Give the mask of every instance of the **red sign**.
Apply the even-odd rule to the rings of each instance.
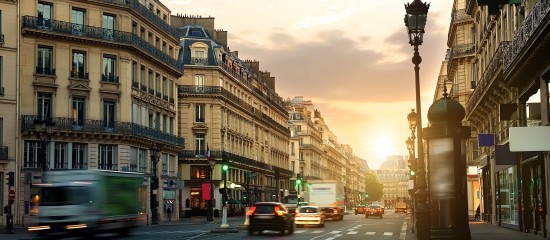
[[[14,200],[16,195],[15,191],[14,190],[10,190],[8,194],[8,200]]]
[[[205,200],[211,200],[211,196],[210,195],[211,187],[210,183],[202,183],[202,199]]]

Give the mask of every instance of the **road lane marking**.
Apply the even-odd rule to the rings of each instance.
[[[359,232],[355,231],[348,231],[347,235],[348,234],[356,234]]]
[[[314,231],[311,233],[322,233],[324,231],[320,230],[316,230],[318,231]]]
[[[329,233],[334,234],[338,234],[342,231],[332,231]]]
[[[393,232],[384,232],[383,235],[388,236],[392,236],[393,234]]]
[[[295,231],[295,233],[303,233],[307,231],[305,230],[297,230],[299,231]]]
[[[365,236],[366,235],[375,235],[375,232],[366,232]]]

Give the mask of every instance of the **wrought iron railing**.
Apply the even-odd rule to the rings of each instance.
[[[208,65],[208,58],[203,58],[191,57],[190,62],[190,64],[195,65]]]
[[[126,6],[134,10],[140,15],[145,17],[153,23],[168,33],[172,35],[175,39],[179,39],[179,35],[176,28],[172,27],[168,23],[164,21],[154,13],[150,11],[147,7],[143,6],[138,0],[104,0],[104,2],[111,3],[119,5]]]
[[[83,72],[71,71],[70,76],[71,78],[82,79],[89,79],[89,73],[87,72]]]
[[[0,160],[7,160],[8,158],[8,147],[6,146],[0,146]]]
[[[72,118],[63,118],[60,117],[52,119],[55,123],[55,129],[67,132],[86,132],[110,134],[116,134],[140,137],[173,145],[180,147],[184,147],[184,139],[180,137],[151,128],[130,122],[114,122],[110,121],[86,119],[81,121],[77,121]],[[22,115],[22,129],[29,130],[34,130],[34,125],[35,115]]]
[[[206,86],[184,85],[180,85],[178,88],[178,93],[181,94],[191,93],[194,94],[219,94],[223,96],[230,101],[240,106],[249,112],[250,114],[255,115],[284,132],[289,132],[288,127],[280,124],[265,114],[260,112],[256,112],[252,106],[246,102],[242,100],[228,91],[219,86]]]
[[[115,76],[111,74],[106,75],[104,74],[101,75],[101,79],[103,82],[107,82],[118,83],[119,81],[119,76]]]
[[[138,89],[139,89],[139,82],[134,80],[132,82],[132,87]]]
[[[174,98],[173,97],[169,97],[169,101],[170,103],[174,103]]]
[[[275,93],[271,93],[265,94],[259,89],[253,85],[252,85],[251,81],[246,78],[243,74],[239,73],[230,67],[225,63],[222,61],[218,61],[218,66],[222,68],[225,72],[232,76],[237,80],[259,95],[260,97],[264,99],[268,102],[272,103],[275,107],[284,112],[286,112],[286,108],[285,108],[283,100]]]
[[[231,162],[259,168],[275,172],[277,171],[282,174],[291,175],[292,177],[292,171],[258,161],[245,157],[225,151],[211,151],[210,154],[211,157],[217,159],[226,159]],[[193,159],[202,158],[206,159],[207,156],[203,153],[198,153],[194,150],[184,150],[179,153],[179,160],[188,159]]]
[[[525,47],[527,42],[533,33],[541,24],[543,20],[549,14],[550,10],[550,0],[538,0],[535,4],[529,13],[525,18],[520,27],[514,32],[510,46],[506,52],[504,58],[504,68],[507,70],[515,59],[519,56],[520,51]]]
[[[130,32],[126,32],[110,29],[83,25],[84,27],[75,32],[74,29],[75,24],[69,22],[47,19],[51,22],[49,26],[42,25],[40,19],[38,17],[30,16],[23,16],[23,28],[33,29],[50,32],[94,39],[102,41],[108,41],[117,44],[127,44],[135,47],[152,56],[161,62],[166,64],[179,71],[183,71],[182,66],[178,65],[177,60],[172,58],[167,54],[156,48],[152,45],[138,36]]]
[[[147,90],[147,86],[142,84],[140,84],[140,88],[141,90],[146,92]]]
[[[38,67],[37,65],[35,73],[38,74],[46,75],[50,75],[52,76],[56,75],[56,72],[54,68]]]
[[[473,108],[482,97],[491,80],[494,76],[498,69],[500,69],[503,65],[503,56],[511,42],[507,41],[502,41],[499,45],[489,64],[485,70],[482,74],[482,76],[478,82],[477,85],[469,99],[466,105],[466,112],[470,113],[469,112],[473,110]]]

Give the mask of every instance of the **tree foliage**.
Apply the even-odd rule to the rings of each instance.
[[[366,194],[368,194],[368,197],[367,201],[380,201],[383,195],[383,186],[378,180],[377,176],[370,172],[366,172],[365,174],[366,178],[365,182],[366,188]]]

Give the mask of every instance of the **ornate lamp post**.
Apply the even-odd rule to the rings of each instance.
[[[46,157],[47,152],[46,149],[48,145],[51,140],[51,138],[55,124],[51,117],[44,119],[40,116],[36,116],[38,117],[34,120],[35,133],[36,132],[38,139],[41,144],[42,157],[41,162],[41,168],[43,176],[42,177],[43,181],[45,178],[45,173],[48,169],[47,156]]]
[[[213,221],[213,208],[215,203],[214,200],[214,194],[213,175],[213,171],[215,167],[216,164],[216,160],[213,158],[209,156],[208,157],[208,163],[210,172],[209,172],[210,192],[210,200],[208,204],[207,221]]]
[[[419,240],[425,240],[430,239],[430,223],[427,186],[422,137],[421,105],[420,96],[419,71],[419,65],[422,61],[418,51],[418,46],[422,44],[424,31],[426,23],[429,4],[423,3],[419,0],[415,0],[409,4],[405,4],[406,14],[404,19],[408,32],[409,38],[409,42],[414,48],[414,54],[411,62],[414,64],[415,76],[416,104],[417,115],[415,124],[417,129],[417,136],[419,140],[417,146],[418,160],[417,167],[418,169],[416,191],[415,196],[416,200],[417,236]]]
[[[157,175],[157,166],[160,159],[160,150],[161,152],[160,146],[159,146],[155,144],[150,149],[150,155],[152,163],[151,168],[151,181],[150,200],[151,202],[150,207],[152,216],[151,220],[151,224],[156,225],[154,224],[158,224],[159,217],[158,214],[158,205],[159,205],[157,197],[157,193],[159,185],[159,181]]]
[[[413,138],[409,137],[405,142],[409,153],[409,166],[410,170],[409,171],[410,175],[409,182],[410,188],[408,189],[410,197],[411,221],[411,232],[415,233],[414,232],[415,213],[414,202],[414,196],[416,185],[415,180],[416,182],[416,167],[414,149],[414,142]]]

